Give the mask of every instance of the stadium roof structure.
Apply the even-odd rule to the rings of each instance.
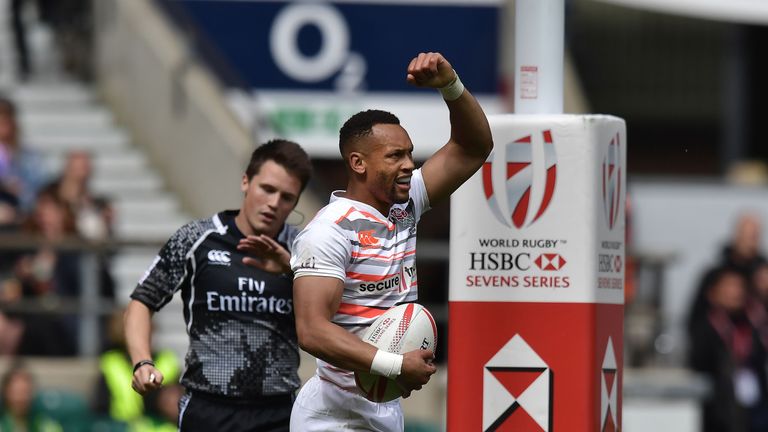
[[[672,14],[703,19],[736,23],[762,25],[768,24],[768,2],[761,0],[731,0],[727,1],[719,0],[598,0],[600,2],[663,13]]]

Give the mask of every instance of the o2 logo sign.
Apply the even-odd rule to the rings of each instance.
[[[315,83],[323,81],[339,73],[335,81],[335,87],[340,90],[356,90],[363,87],[367,66],[365,59],[359,54],[350,52],[350,41],[349,28],[342,14],[333,6],[326,4],[302,3],[293,3],[280,10],[273,23],[270,32],[270,52],[277,66],[284,74],[297,81],[305,83]],[[301,52],[298,43],[299,32],[306,26],[315,26],[320,33],[321,43],[319,51],[313,55],[308,56]]]
[[[537,221],[544,213],[550,204],[554,194],[557,178],[557,159],[551,130],[544,130],[539,134],[527,135],[500,148],[504,153],[502,160],[506,161],[502,177],[500,170],[495,170],[493,161],[496,151],[492,152],[482,168],[483,191],[489,206],[496,219],[506,226],[520,229]],[[541,200],[532,204],[532,187],[539,178],[535,174],[537,170],[544,170],[543,183],[536,186],[543,189]],[[535,164],[533,156],[535,146],[543,147],[543,164]],[[506,198],[506,206],[502,201]],[[532,219],[529,214],[533,214]]]
[[[621,142],[619,133],[616,133],[609,143],[607,151],[604,154],[601,169],[602,188],[601,193],[605,218],[607,222],[609,229],[613,229],[619,217],[622,203],[621,194],[622,163],[621,150]]]

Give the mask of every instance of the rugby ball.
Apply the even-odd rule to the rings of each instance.
[[[362,340],[382,350],[393,353],[400,354],[419,349],[435,351],[437,339],[437,331],[434,319],[427,309],[417,303],[407,303],[390,308],[370,325],[363,334]],[[390,401],[402,396],[400,388],[394,380],[367,372],[355,372],[355,380],[358,388],[366,399],[376,402],[383,402]]]

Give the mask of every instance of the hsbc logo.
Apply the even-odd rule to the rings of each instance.
[[[618,406],[617,396],[618,394],[618,382],[617,363],[612,340],[610,337],[608,339],[600,376],[601,378],[601,424],[600,431],[605,432],[612,432],[618,430],[618,420],[617,422]]]
[[[535,139],[539,135],[527,135],[500,148],[504,153],[502,158],[506,163],[502,170],[494,169],[494,150],[482,167],[482,174],[484,194],[490,208],[497,220],[506,226],[520,228],[532,224],[542,216],[549,205],[554,194],[557,177],[557,160],[551,130],[543,130],[541,134],[541,140]],[[534,163],[533,152],[534,146],[542,146],[544,151],[544,164]],[[531,191],[535,188],[544,190],[541,199],[533,204]],[[544,171],[544,184],[534,184],[535,173],[540,170]]]
[[[598,271],[604,273],[620,273],[623,268],[623,259],[621,255],[617,254],[598,254]]]
[[[510,430],[532,432],[550,432],[553,418],[553,374],[550,368],[519,334],[515,334],[485,365],[483,372],[483,431]]]
[[[546,271],[556,271],[561,269],[566,265],[566,261],[561,255],[554,253],[544,253],[537,257],[534,262],[539,269]]]
[[[609,229],[613,229],[619,217],[622,205],[621,188],[622,169],[621,142],[619,132],[609,142],[608,148],[603,158],[601,170],[602,186],[601,193],[604,213]]]
[[[225,265],[229,266],[231,261],[230,252],[226,251],[216,250],[210,250],[207,255],[210,264]]]

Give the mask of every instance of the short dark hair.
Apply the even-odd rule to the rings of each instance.
[[[261,167],[265,162],[270,160],[280,165],[290,173],[298,178],[301,183],[301,192],[305,188],[312,174],[312,166],[308,155],[300,145],[292,141],[281,139],[273,139],[259,146],[252,152],[250,160],[245,173],[249,180],[259,173]]]
[[[381,110],[368,110],[359,112],[348,119],[340,129],[339,151],[343,155],[350,144],[359,138],[372,135],[372,126],[379,124],[392,124],[399,125],[400,121],[395,115],[389,112]]]

